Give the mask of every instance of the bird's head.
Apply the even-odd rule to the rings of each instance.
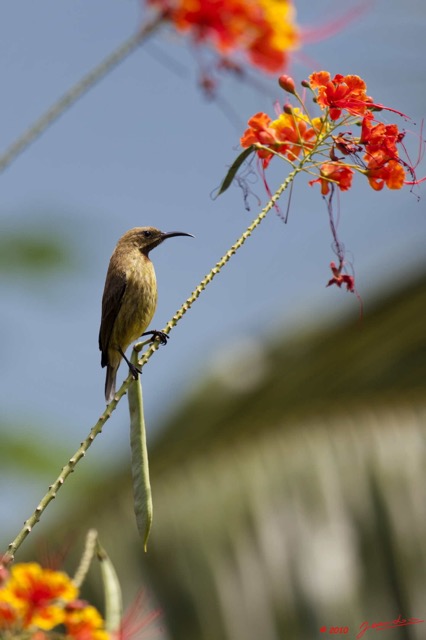
[[[194,237],[193,235],[188,233],[175,231],[171,232],[163,232],[153,227],[137,227],[130,230],[123,235],[119,242],[126,245],[136,246],[143,254],[148,255],[149,252],[163,242],[165,239],[177,236],[185,236]]]

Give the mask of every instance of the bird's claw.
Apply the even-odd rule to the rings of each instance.
[[[151,341],[157,341],[162,345],[166,345],[169,338],[169,334],[168,336],[165,332],[158,330],[151,330],[153,331],[148,331],[142,334],[142,336],[149,335],[151,335]]]
[[[129,370],[134,380],[137,380],[139,374],[142,374],[142,370],[136,367],[134,364],[130,362],[129,365]]]

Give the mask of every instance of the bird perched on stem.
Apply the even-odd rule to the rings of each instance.
[[[165,233],[153,227],[137,227],[126,232],[119,240],[111,257],[107,273],[102,301],[102,314],[99,338],[99,347],[102,353],[101,362],[102,367],[107,367],[105,387],[105,397],[108,404],[115,394],[116,376],[120,363],[123,358],[127,363],[132,374],[136,379],[140,372],[126,357],[125,352],[129,345],[143,335],[152,334],[153,338],[158,338],[162,344],[166,344],[168,336],[160,331],[145,332],[153,317],[157,303],[157,284],[154,268],[148,253],[168,238],[178,236],[194,236],[183,232],[173,232]]]

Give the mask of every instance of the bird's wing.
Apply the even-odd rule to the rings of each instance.
[[[120,310],[127,283],[126,274],[115,270],[114,274],[107,274],[108,287],[105,288],[102,301],[102,315],[99,336],[99,347],[102,353],[101,363],[102,367],[108,365],[108,347],[114,324]]]

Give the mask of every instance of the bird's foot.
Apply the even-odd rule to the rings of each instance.
[[[142,370],[136,367],[133,363],[129,362],[128,361],[129,370],[132,375],[133,379],[136,380],[138,379],[138,375],[141,374],[142,374]]]
[[[151,335],[151,341],[157,341],[162,345],[166,345],[169,338],[169,335],[168,335],[162,331],[158,330],[151,330],[153,331],[148,331],[142,334],[142,336],[149,335]]]
[[[142,370],[136,367],[127,357],[121,348],[118,349],[118,350],[120,354],[128,365],[130,373],[131,373],[134,380],[137,380],[139,374],[142,374]]]

